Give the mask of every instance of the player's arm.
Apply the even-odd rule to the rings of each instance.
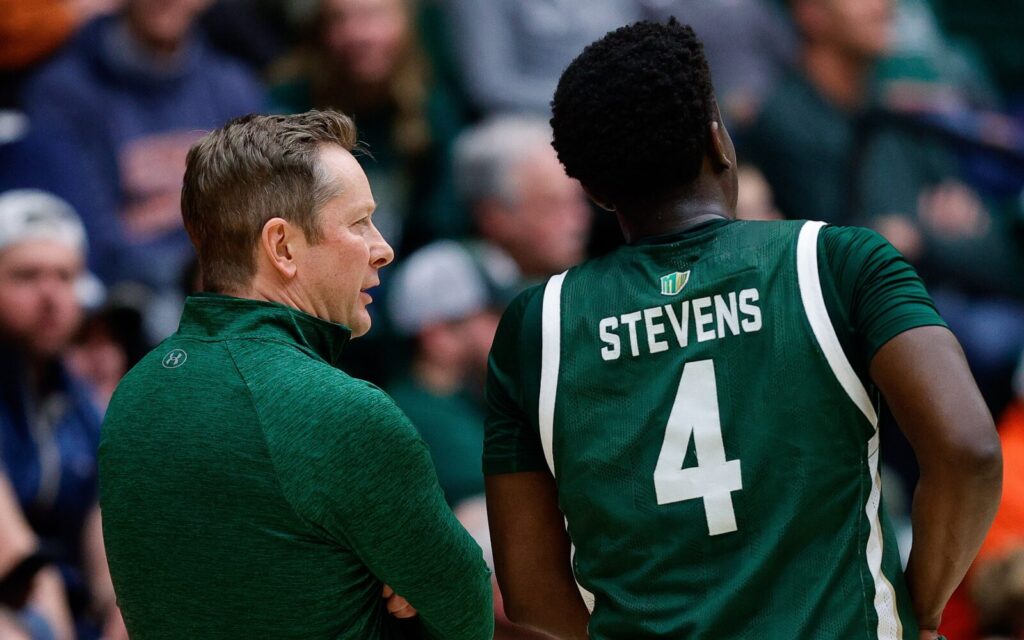
[[[996,513],[1001,491],[1002,466],[1000,444],[993,421],[972,376],[958,342],[947,328],[927,325],[901,333],[881,347],[871,361],[870,372],[915,452],[921,471],[912,506],[913,544],[906,576],[917,618],[923,631],[937,629],[945,605],[972,562]]]
[[[896,419],[912,446],[922,471],[913,502],[913,545],[907,579],[923,638],[934,637],[943,608],[974,557],[996,510],[1001,484],[1001,454],[994,426],[956,339],[945,326],[919,276],[903,256],[877,233],[859,228],[825,227],[822,231],[827,276],[835,285],[835,293],[842,302],[832,319],[865,356],[864,367],[886,399]]]
[[[496,573],[507,617],[514,623],[562,638],[586,638],[589,616],[571,570],[570,547],[563,515],[559,509],[556,484],[545,463],[537,427],[527,416],[536,415],[527,399],[536,398],[538,393],[541,287],[526,291],[509,305],[497,330],[489,360],[486,396],[488,411],[485,429],[484,464],[486,497]]]
[[[558,507],[555,483],[547,471],[526,472],[492,475],[486,477],[486,493],[496,575],[504,601],[505,613],[509,620],[519,625],[569,640],[586,639],[589,612],[582,598],[571,569],[570,542],[565,530],[563,516]]]

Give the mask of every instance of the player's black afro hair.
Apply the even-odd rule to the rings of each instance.
[[[715,117],[713,88],[702,44],[691,28],[672,19],[667,24],[640,22],[617,29],[586,47],[562,74],[552,101],[553,144],[569,176],[576,178],[593,193],[616,202],[657,196],[687,184],[699,175],[706,144],[708,124]]]

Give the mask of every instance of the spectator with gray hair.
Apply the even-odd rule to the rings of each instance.
[[[455,153],[456,184],[469,209],[483,242],[472,247],[491,278],[497,282],[526,284],[565,270],[583,259],[591,214],[584,192],[577,181],[567,177],[550,144],[551,132],[548,123],[540,118],[521,116],[502,116],[487,121],[465,132],[456,142]]]
[[[395,329],[415,342],[409,374],[388,387],[389,393],[408,416],[429,446],[442,488],[449,503],[454,507],[465,499],[483,494],[483,476],[479,465],[483,450],[483,410],[481,394],[488,352],[497,326],[499,300],[481,267],[463,244],[450,240],[442,240],[422,248],[406,259],[390,281],[389,307]]]
[[[82,174],[71,201],[90,203],[90,208],[79,211],[85,220],[98,274],[110,285],[126,280],[142,283],[157,293],[169,296],[192,252],[182,225],[178,202],[186,153],[202,132],[221,125],[229,119],[262,108],[264,90],[253,72],[208,44],[196,21],[212,0],[124,0],[116,13],[98,17],[84,26],[61,52],[26,81],[22,97],[24,109],[34,127],[45,128],[45,135],[56,138],[79,163],[74,169]],[[162,327],[160,338],[174,330],[174,326]]]
[[[71,207],[56,196],[37,190],[11,190],[0,195],[0,360],[6,365],[0,369],[0,470],[6,473],[27,522],[62,577],[81,637],[98,637],[100,626],[106,624],[108,634],[121,622],[105,568],[96,497],[96,456],[100,419],[85,387],[67,371],[61,360],[81,320],[83,294],[87,281],[84,266],[86,248],[84,227]],[[56,637],[64,637],[58,615],[32,619],[37,635],[45,628]]]

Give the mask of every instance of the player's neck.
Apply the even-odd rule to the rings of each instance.
[[[627,243],[631,244],[647,239],[680,232],[714,218],[731,219],[735,216],[721,199],[710,197],[705,198],[691,197],[642,210],[617,210],[616,214]]]

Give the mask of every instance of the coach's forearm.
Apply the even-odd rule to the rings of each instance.
[[[1002,479],[1001,454],[997,444],[986,451],[978,452],[959,463],[960,469],[923,469],[913,500],[913,544],[906,575],[916,615],[922,629],[936,629],[947,601],[966,573],[986,535],[999,503]]]

